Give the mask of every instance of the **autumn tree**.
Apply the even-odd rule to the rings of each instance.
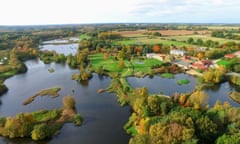
[[[103,59],[106,60],[108,59],[109,54],[108,53],[104,53],[103,55]]]
[[[159,45],[154,45],[153,48],[152,48],[154,53],[159,53],[161,48]]]
[[[202,60],[201,59],[205,56],[204,55],[202,52],[198,52],[197,55],[198,59]]]
[[[200,117],[200,118],[196,120],[196,132],[198,133],[196,133],[198,137],[202,143],[211,142],[211,143],[213,142],[213,138],[214,136],[217,132],[217,126],[210,118],[206,116],[204,116]]]
[[[125,64],[124,65],[124,60],[122,59],[120,59],[118,63],[118,66],[121,70],[123,68]]]

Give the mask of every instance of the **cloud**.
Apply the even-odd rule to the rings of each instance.
[[[240,1],[232,0],[182,0],[180,1],[172,0],[124,0],[119,1],[109,0],[42,0],[6,0],[1,2],[0,17],[0,25],[5,24],[43,24],[66,23],[94,23],[99,22],[103,23],[108,22],[240,22],[240,17],[237,16],[240,12],[239,6]]]
[[[167,22],[192,22],[190,21],[197,22],[215,22],[216,18],[218,21],[222,19],[222,23],[225,20],[230,19],[227,17],[232,17],[232,14],[236,16],[236,12],[240,13],[240,9],[238,7],[240,3],[239,1],[221,0],[211,0],[213,1],[205,0],[183,0],[179,1],[167,0],[149,0],[151,1],[140,2],[132,8],[131,13],[133,15],[136,17],[140,17],[139,16],[148,18],[150,20],[159,20]],[[234,21],[238,21],[239,19],[235,18],[236,20]],[[215,18],[215,19],[210,19],[212,18],[210,17]]]

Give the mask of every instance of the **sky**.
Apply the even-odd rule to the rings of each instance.
[[[97,23],[173,23],[240,23],[240,0],[0,0],[1,7],[0,8],[0,25],[36,25],[59,24],[74,24]]]

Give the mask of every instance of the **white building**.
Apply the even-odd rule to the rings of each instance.
[[[145,55],[147,56],[145,57],[149,58],[158,59],[156,60],[164,61],[164,60],[166,56],[167,55],[161,54],[149,53]]]
[[[175,50],[170,50],[170,54],[172,55],[179,56],[184,56],[186,52],[187,51],[182,50],[178,50],[174,49]]]

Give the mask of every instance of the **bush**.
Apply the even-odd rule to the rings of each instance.
[[[7,90],[8,92],[8,87],[7,89],[6,85],[0,83],[0,95],[6,92]]]
[[[74,118],[74,122],[76,126],[80,126],[82,124],[83,118],[79,115],[81,114],[75,114]]]

